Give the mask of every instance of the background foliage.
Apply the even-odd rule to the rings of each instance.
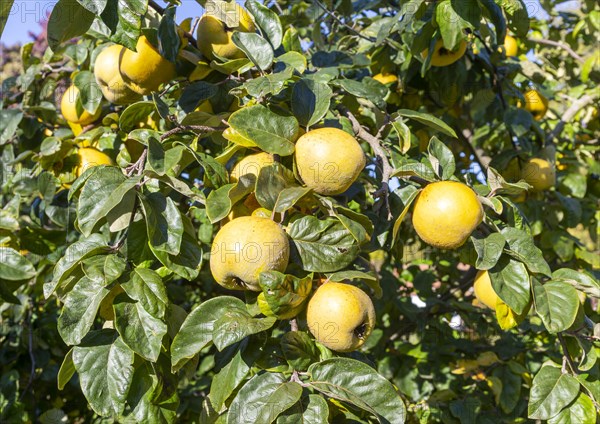
[[[176,1],[164,9],[146,1],[58,1],[48,23],[48,48],[34,55],[32,42],[20,48],[19,74],[2,80],[0,254],[1,339],[0,418],[2,422],[264,422],[490,422],[596,422],[600,400],[598,199],[600,191],[598,96],[600,15],[596,2],[582,1],[578,9],[558,12],[554,1],[541,1],[549,19],[529,19],[525,3],[519,0],[372,2],[365,1],[246,3],[260,29],[254,38],[238,36],[236,43],[251,59],[207,62],[191,42],[181,53],[174,20]],[[305,278],[286,288],[283,275],[268,284],[306,299],[312,278],[348,279],[372,295],[377,313],[377,327],[362,350],[340,355],[316,343],[307,330],[302,303],[289,305],[290,296],[272,300],[272,309],[298,307],[299,315],[293,323],[260,315],[254,294],[227,291],[214,282],[206,265],[212,238],[233,205],[253,191],[262,206],[282,214],[295,249],[287,273]],[[457,251],[439,251],[421,243],[405,215],[419,187],[438,178],[468,181],[482,197],[486,210],[485,224]],[[299,128],[334,126],[359,133],[369,164],[357,183],[336,199],[313,195],[293,178],[292,155]],[[109,40],[133,48],[142,31],[177,65],[178,78],[141,101],[122,108],[102,101],[91,73],[95,57]],[[513,157],[548,157],[558,166],[556,188],[516,201],[526,185],[506,183],[499,173]],[[281,164],[264,170],[256,181],[229,184],[228,168],[248,151],[222,135],[226,124],[264,151],[281,155]],[[102,109],[102,120],[75,136],[56,107],[70,79],[81,91],[85,110]],[[495,313],[473,305],[472,284],[476,269],[489,269],[506,309]],[[79,146],[91,145],[111,155],[118,165],[91,168],[75,181],[72,164]],[[441,37],[448,48],[468,41],[466,56],[448,67],[433,67],[420,54]],[[534,87],[549,99],[549,112],[539,122],[518,105],[528,87]],[[500,47],[508,31],[518,40],[521,55],[508,59]],[[381,72],[397,75],[399,82],[385,86],[371,77]],[[214,113],[193,111],[208,99]],[[207,68],[214,71],[197,81],[191,75]],[[132,140],[143,144],[143,153],[131,148]],[[576,317],[584,293],[583,321]],[[188,19],[180,27],[189,32],[194,20]],[[243,108],[231,115],[230,107],[238,102]]]

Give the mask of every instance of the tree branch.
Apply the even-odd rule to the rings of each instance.
[[[179,125],[161,135],[161,141],[165,140],[165,139],[174,134],[183,132],[198,131],[202,133],[208,133],[216,131],[220,131],[225,129],[225,127],[213,127],[198,125],[185,125],[177,124]]]
[[[585,59],[579,55],[568,45],[562,42],[553,41],[553,40],[533,38],[528,38],[528,41],[535,43],[543,44],[557,47],[561,48],[566,51],[569,55],[579,62],[584,64]]]
[[[551,143],[553,139],[559,136],[567,122],[573,119],[576,114],[583,108],[594,101],[594,97],[586,94],[579,99],[572,103],[562,115],[559,122],[554,129],[549,135],[546,140],[547,144]]]
[[[332,11],[329,10],[322,2],[318,0],[314,0],[314,3],[318,5],[326,14],[330,16],[339,24],[346,28],[354,34],[360,38],[373,43],[377,41],[375,38],[369,37],[362,34],[354,28],[343,21]],[[385,39],[384,38],[383,43],[390,46],[389,40]]]
[[[492,159],[488,156],[487,156],[484,150],[480,148],[475,147],[472,143],[473,132],[468,128],[466,128],[461,131],[460,129],[455,129],[455,133],[456,132],[460,141],[469,149],[478,165],[479,165],[483,174],[487,176],[487,169]]]
[[[495,89],[500,99],[503,111],[504,113],[508,107],[503,91],[502,86],[502,81],[499,75],[497,67],[492,63],[492,68],[491,81],[492,85]],[[492,55],[492,51],[483,38],[478,32],[473,32],[474,36],[482,43],[488,55]],[[518,145],[511,127],[507,125],[507,129],[509,134],[510,140],[514,148],[518,149]]]
[[[385,149],[383,148],[379,139],[368,132],[362,127],[354,115],[349,110],[344,110],[344,114],[351,122],[353,126],[353,129],[357,136],[367,142],[375,154],[380,163],[382,171],[382,187],[372,195],[376,198],[383,199],[384,203],[386,206],[388,214],[388,220],[391,220],[392,216],[389,204],[388,196],[389,194],[389,181],[394,170],[389,161]]]

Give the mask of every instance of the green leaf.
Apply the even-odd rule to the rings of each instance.
[[[278,199],[282,192],[288,185],[287,180],[285,177],[285,170],[282,165],[278,163],[274,163],[274,164],[262,167],[259,172],[258,178],[256,182],[256,190],[255,195],[257,200],[261,206],[269,210],[273,210]]]
[[[73,348],[71,348],[65,356],[58,372],[57,379],[57,386],[59,390],[63,390],[66,385],[71,379],[76,371],[75,366],[73,360]]]
[[[254,0],[249,0],[245,2],[246,8],[252,15],[261,32],[269,41],[273,49],[276,50],[281,45],[283,36],[283,31],[281,23],[276,13]]]
[[[121,286],[130,298],[136,301],[151,315],[156,318],[160,319],[164,318],[167,306],[169,302],[165,286],[159,274],[152,270],[138,267],[130,275],[130,280],[121,284]]]
[[[385,108],[385,98],[388,92],[387,88],[382,84],[370,78],[366,78],[362,81],[357,81],[350,79],[337,79],[331,82],[331,84],[340,87],[347,92],[357,97],[367,99],[371,101],[380,108]],[[315,54],[312,59],[315,60]]]
[[[281,339],[281,347],[287,361],[294,370],[305,371],[313,363],[317,362],[319,359],[319,351],[311,337],[306,332],[296,331],[291,331],[284,334]]]
[[[293,116],[282,116],[273,112],[261,105],[256,105],[243,108],[233,113],[230,117],[228,123],[235,130],[243,137],[254,142],[260,149],[266,152],[286,156],[291,155],[294,151],[294,142],[299,131],[298,122]]]
[[[294,27],[290,26],[290,27],[286,29],[285,34],[284,32],[282,43],[286,52],[291,52],[293,51],[302,53],[302,49],[298,32]]]
[[[533,118],[531,114],[526,110],[521,108],[513,107],[509,107],[504,114],[504,121],[507,126],[512,129],[515,134],[520,137],[528,133],[533,123]]]
[[[431,138],[428,147],[428,154],[432,167],[437,175],[443,180],[449,180],[453,175],[456,168],[454,156],[451,150],[435,136]]]
[[[106,6],[108,0],[77,0],[84,8],[93,13],[96,15],[100,15],[103,11]]]
[[[479,0],[479,2],[485,9],[483,11],[485,16],[489,17],[494,26],[496,33],[496,40],[500,41],[505,39],[506,33],[506,22],[501,8],[496,4],[494,0]]]
[[[55,52],[58,46],[62,43],[73,38],[84,34],[90,27],[95,17],[95,15],[75,1],[71,0],[59,0],[54,7],[48,20],[47,35],[49,47]]]
[[[178,53],[181,41],[177,32],[177,26],[175,20],[176,6],[170,5],[165,10],[160,21],[158,28],[159,51],[162,57],[163,57],[171,62],[175,63]]]
[[[337,50],[333,50],[331,51],[316,51],[312,56],[311,61],[314,66],[320,68],[331,68],[335,67],[344,68],[348,68],[352,67],[354,63],[351,56],[344,52]],[[339,74],[339,70],[335,70],[335,75]],[[336,81],[336,84],[341,82],[340,81]],[[355,87],[359,87],[357,84]]]
[[[320,121],[328,111],[330,106],[330,100],[333,93],[328,84],[322,83],[308,78],[304,78],[295,83],[292,90],[292,110],[294,115],[302,125],[308,127],[313,125]]]
[[[489,274],[493,288],[503,302],[518,314],[522,314],[529,305],[531,300],[531,291],[530,278],[524,264],[505,256],[500,258],[496,265],[489,270]]]
[[[87,277],[80,278],[70,292],[66,296],[62,310],[57,323],[58,331],[65,343],[69,345],[75,345],[79,343],[89,331],[93,324],[100,304],[109,292],[104,286],[104,281],[96,279],[91,279]]]
[[[560,185],[566,187],[570,191],[572,196],[582,200],[587,190],[587,179],[585,175],[578,174],[573,172],[571,172],[564,177],[560,182]]]
[[[90,236],[100,221],[107,216],[108,213],[122,202],[124,197],[139,183],[141,177],[134,177],[128,178],[123,175],[119,168],[107,166],[99,169],[88,178],[81,192],[77,208],[78,224],[81,231],[85,236]]]
[[[145,122],[150,115],[157,111],[154,102],[148,101],[141,101],[130,105],[119,115],[119,125],[120,129],[126,132],[129,132],[137,128],[140,123]],[[158,139],[159,135],[156,131],[144,129],[140,129],[129,136],[140,141],[139,137],[132,137],[133,135],[138,134]],[[143,144],[147,144],[144,138]]]
[[[242,340],[248,336],[254,334],[264,331],[272,327],[276,321],[276,317],[255,318],[246,310],[236,310],[223,311],[222,315],[212,324],[214,325],[212,337],[213,342],[218,350],[221,351],[227,347]]]
[[[73,79],[73,83],[79,90],[79,99],[84,109],[92,114],[96,112],[100,106],[102,99],[103,99],[100,88],[97,83],[94,74],[89,71],[79,71]]]
[[[509,366],[501,366],[493,370],[493,376],[499,379],[502,385],[502,390],[499,399],[499,406],[505,414],[510,414],[516,407],[521,397],[522,385],[522,377],[512,371]]]
[[[529,28],[529,18],[527,8],[523,1],[519,0],[500,0],[499,3],[506,13],[508,27],[517,37],[524,37],[527,35]]]
[[[285,188],[280,191],[274,206],[273,211],[277,213],[282,213],[292,208],[298,201],[312,191],[308,188],[298,187],[288,187],[290,188]]]
[[[32,278],[37,274],[36,270],[29,260],[13,249],[8,247],[0,247],[0,280],[7,280],[14,281],[27,280]]]
[[[172,367],[173,371],[180,369],[185,363],[209,344],[212,340],[213,330],[215,321],[223,315],[227,311],[246,311],[246,307],[243,301],[236,298],[228,296],[219,296],[203,303],[189,314],[176,335],[171,345],[171,351]]]
[[[500,173],[490,166],[488,169],[487,176],[488,185],[495,194],[518,195],[531,189],[532,187],[523,180],[516,183],[512,183],[506,182]]]
[[[552,279],[566,282],[570,284],[578,290],[583,292],[592,297],[596,298],[600,298],[600,283],[586,272],[582,270],[578,270],[578,271],[566,268],[562,268],[552,272]]]
[[[312,365],[308,371],[311,387],[327,396],[349,403],[374,415],[382,423],[404,423],[406,419],[406,410],[403,400],[389,381],[368,365],[350,358],[332,358]]]
[[[299,278],[292,275],[288,275],[275,271],[265,271],[260,274],[259,279],[259,283],[271,311],[278,317],[283,317],[288,318],[297,314],[311,293],[312,285],[312,274],[304,278]]]
[[[400,152],[405,155],[412,146],[411,143],[411,132],[409,128],[401,118],[392,122],[392,127],[395,131],[399,140]]]
[[[120,414],[124,410],[126,397],[132,380],[134,354],[122,341],[114,330],[91,331],[80,345],[73,348],[73,362],[78,373],[82,391],[93,410],[100,415],[107,415]]]
[[[455,12],[459,16],[472,27],[478,27],[480,23],[481,19],[481,10],[479,4],[476,2],[465,2],[458,0],[451,0],[451,6]]]
[[[414,190],[410,195],[404,204],[404,208],[394,223],[392,234],[392,246],[394,246],[398,237],[398,233],[400,229],[401,224],[410,209],[410,207],[420,192],[421,190],[414,189]]]
[[[14,1],[15,0],[6,0],[8,1],[3,1],[0,5],[0,37],[2,34],[4,29],[12,8]],[[0,121],[2,121],[1,118]]]
[[[216,223],[226,217],[230,213],[232,206],[251,192],[252,192],[255,186],[255,179],[248,175],[244,175],[235,183],[225,185],[216,190],[211,191],[207,198],[206,205],[206,212],[208,217],[212,223]]]
[[[288,81],[293,75],[293,67],[286,67],[283,71],[271,74],[252,79],[244,83],[243,87],[246,89],[249,95],[257,98],[264,97],[270,94],[275,95],[279,94],[283,89]]]
[[[302,392],[302,386],[295,382],[288,381],[282,374],[276,373],[264,373],[255,376],[247,383],[242,387],[232,402],[228,413],[227,424],[252,424],[257,423],[266,424],[270,424],[275,421],[280,414],[292,406],[300,399]],[[251,413],[248,408],[251,406]]]
[[[146,13],[148,2],[145,0],[114,0],[109,2],[101,15],[102,20],[110,30],[111,34],[111,41],[122,45],[135,52],[137,41],[141,34],[142,18]]]
[[[173,376],[167,373],[169,372],[163,368],[157,369],[157,366],[144,361],[136,366],[127,399],[127,403],[132,409],[131,413],[132,421],[137,423],[160,424],[172,423],[176,421],[177,410],[179,405],[179,401],[178,392],[175,388],[177,384]]]
[[[434,182],[437,178],[431,164],[427,158],[423,158],[421,162],[413,161],[401,163],[398,167],[392,174],[392,177],[402,177],[417,176],[429,182]]]
[[[155,257],[166,267],[181,277],[190,281],[195,279],[198,275],[201,266],[202,258],[202,251],[198,242],[195,229],[190,219],[186,215],[181,215],[184,231],[182,236],[180,249],[178,254],[172,255],[163,250],[155,249],[153,245],[149,244],[151,250]]]
[[[429,114],[408,109],[401,109],[397,112],[400,116],[415,120],[435,130],[443,133],[447,135],[452,137],[457,138],[455,131],[443,121]]]
[[[244,356],[243,351],[238,349],[234,357],[212,378],[209,395],[210,402],[216,411],[220,411],[226,401],[247,376],[250,370],[250,363]]]
[[[567,374],[563,374],[560,369],[552,366],[544,366],[536,375],[533,381],[530,393],[528,408],[528,417],[531,419],[547,420],[555,416],[564,408],[576,398],[579,392],[579,382],[574,378]]]
[[[486,237],[482,233],[476,232],[472,234],[471,238],[475,250],[477,254],[476,264],[476,268],[480,270],[488,270],[495,266],[503,252],[506,241],[501,233],[492,233]]]
[[[152,251],[159,251],[174,255],[179,254],[182,242],[184,230],[183,220],[178,208],[170,197],[165,197],[161,192],[156,192],[142,197],[142,205],[146,219],[148,237]]]
[[[471,26],[470,24],[463,20],[453,7],[453,3],[461,3],[459,2],[452,2],[449,0],[443,0],[442,2],[438,3],[435,10],[436,14],[436,21],[439,27],[444,46],[449,50],[454,50],[463,38],[463,29]]]
[[[573,323],[576,317],[579,306],[579,298],[577,292],[574,287],[565,282],[554,280],[541,284],[534,280],[533,288],[534,300],[536,311],[542,320],[548,331],[555,333],[568,329]]]
[[[360,248],[351,232],[347,230],[341,222],[334,218],[319,219],[313,216],[305,216],[292,222],[288,228],[288,234],[292,239],[298,251],[300,261],[304,270],[318,272],[333,272],[344,268],[354,261],[359,252]]]
[[[23,111],[16,109],[2,109],[0,112],[0,146],[5,144],[12,139],[23,117]],[[1,6],[4,7],[4,4]]]
[[[163,175],[161,176],[149,170],[147,170],[142,174],[154,178],[165,184],[167,186],[185,196],[191,200],[205,205],[206,200],[204,196],[200,193],[196,191],[189,187],[187,183],[177,178],[167,175]]]
[[[289,51],[275,58],[275,62],[284,64],[292,68],[300,73],[304,73],[307,67],[307,60],[305,56],[300,53],[296,51]]]
[[[129,348],[142,357],[152,362],[156,362],[161,348],[163,336],[167,333],[167,325],[161,320],[156,318],[146,311],[141,303],[131,300],[123,294],[115,298],[113,305],[115,312],[115,327],[121,336],[124,342]]]
[[[597,421],[597,410],[591,398],[581,391],[578,396],[573,403],[572,403],[555,416],[548,420],[548,424],[595,424]]]
[[[200,165],[203,169],[205,174],[205,182],[208,181],[212,186],[218,188],[229,182],[229,176],[225,166],[218,162],[211,156],[201,152],[197,152],[192,149],[191,146],[184,145],[188,152],[192,154],[194,158]]]
[[[327,424],[329,415],[329,407],[326,400],[322,396],[314,394],[310,394],[299,402],[280,415],[277,420],[277,424],[295,424],[299,423],[314,424]]]
[[[164,176],[169,171],[176,167],[181,161],[183,153],[186,149],[183,145],[177,145],[169,148],[165,151],[162,144],[154,137],[150,137],[148,140],[148,162],[151,168],[155,171],[158,176]]]
[[[258,34],[244,32],[234,31],[231,39],[236,46],[246,54],[246,55],[260,70],[264,71],[270,68],[273,62],[274,56],[273,48],[271,46],[268,41]]]
[[[211,98],[217,94],[219,88],[215,85],[204,81],[198,81],[189,85],[184,88],[178,102],[182,109],[186,112],[190,112],[196,108],[201,103]]]
[[[107,245],[106,241],[102,235],[93,233],[90,237],[78,240],[70,245],[66,250],[62,258],[57,263],[53,272],[53,279],[49,282],[44,284],[44,295],[46,299],[54,292],[59,284],[64,281],[80,262],[86,258],[104,252],[108,252],[110,248]]]

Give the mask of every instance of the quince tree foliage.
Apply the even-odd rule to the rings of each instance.
[[[597,48],[599,13],[595,1],[581,1],[577,9],[556,9],[557,2],[545,1],[531,9],[521,0],[363,2],[310,0],[231,3],[215,0],[199,1],[197,16],[178,16],[179,2],[58,0],[49,17],[46,52],[34,55],[32,43],[21,47],[19,74],[2,81],[0,232],[1,356],[0,421],[33,422],[369,423],[488,423],[526,421],[596,423],[600,402],[600,366],[598,207],[600,188]],[[11,10],[11,0],[0,8],[2,28]],[[96,60],[110,46],[117,56]]]

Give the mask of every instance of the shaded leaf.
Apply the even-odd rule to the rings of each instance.
[[[297,382],[291,382],[281,374],[277,373],[264,373],[255,376],[241,388],[231,404],[227,418],[227,424],[242,424],[246,423],[251,424],[257,423],[266,424],[271,424],[277,417],[280,414],[292,406],[300,399],[302,392],[302,388]]]
[[[537,419],[546,420],[555,416],[572,401],[574,400],[579,392],[579,384],[577,380],[568,374],[563,374],[560,369],[552,366],[544,366],[536,375],[533,381],[530,393],[528,408],[528,417],[531,419]]]
[[[403,401],[392,384],[375,370],[366,364],[350,358],[333,358],[311,365],[308,371],[311,387],[327,396],[349,403],[376,416],[381,423],[404,423],[406,419],[406,409]]]

